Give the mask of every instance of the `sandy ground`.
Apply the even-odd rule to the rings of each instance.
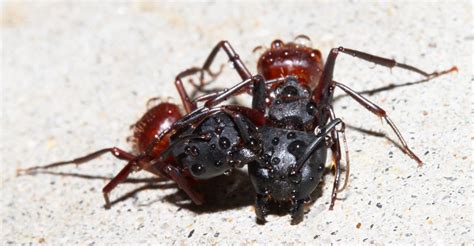
[[[251,244],[324,244],[332,242],[338,244],[473,243],[472,95],[473,59],[473,5],[469,1],[442,3],[401,4],[312,3],[266,2],[256,5],[250,2],[216,3],[160,3],[147,1],[138,3],[48,2],[38,3],[2,1],[1,34],[2,38],[1,113],[1,244],[37,243],[54,244],[128,244],[157,243],[178,245],[226,243]],[[332,211],[328,211],[332,174],[326,175],[321,197],[310,206],[303,222],[295,227],[290,225],[290,215],[273,212],[265,225],[256,225],[253,205],[253,190],[244,170],[202,184],[209,202],[200,207],[192,205],[173,183],[139,172],[112,193],[113,207],[109,210],[104,209],[101,188],[125,164],[108,155],[79,167],[69,166],[32,176],[16,176],[16,169],[75,157],[103,147],[114,146],[131,149],[125,138],[131,134],[129,128],[146,110],[146,101],[154,96],[180,103],[173,84],[174,75],[189,67],[201,64],[218,40],[228,39],[254,73],[256,57],[251,50],[258,45],[268,45],[276,38],[291,40],[299,34],[305,34],[312,38],[313,46],[326,55],[331,47],[343,46],[393,58],[429,71],[447,69],[456,64],[460,72],[440,77],[429,83],[383,91],[367,97],[387,110],[414,150],[426,163],[420,168],[389,141],[396,138],[388,127],[348,97],[339,96],[335,104],[337,114],[350,126],[347,131],[352,163],[350,185]],[[419,75],[397,69],[391,70],[342,55],[337,62],[335,78],[358,91],[383,87],[391,83],[400,84],[421,80]],[[231,67],[227,67],[216,86],[230,86],[240,80]],[[365,134],[364,130],[386,133],[386,137]]]

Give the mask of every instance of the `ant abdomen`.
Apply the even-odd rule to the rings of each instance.
[[[272,42],[271,48],[262,54],[258,61],[257,65],[258,73],[262,75],[266,80],[270,80],[290,76],[296,76],[301,84],[307,85],[312,89],[316,87],[320,80],[323,68],[323,62],[320,51],[300,44],[292,43],[285,43],[280,40],[276,40]]]
[[[171,127],[173,123],[182,118],[182,116],[177,105],[170,103],[160,103],[147,111],[142,117],[133,127],[133,135],[132,140],[135,150],[139,152],[147,151],[145,150],[152,142],[156,135],[158,135],[162,132]],[[155,157],[160,155],[161,152],[168,147],[169,141],[169,133],[159,141],[153,148],[151,155]]]

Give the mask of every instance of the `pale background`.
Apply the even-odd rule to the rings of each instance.
[[[92,244],[117,243],[209,244],[214,243],[338,243],[374,243],[378,244],[419,243],[473,243],[472,110],[473,7],[471,2],[375,3],[279,1],[254,4],[250,1],[221,3],[183,2],[96,3],[87,1],[34,3],[13,1],[2,3],[1,33],[2,37],[1,113],[1,195],[2,243]],[[396,59],[430,71],[458,66],[460,72],[438,78],[430,83],[381,92],[369,97],[387,111],[405,135],[409,144],[427,164],[420,168],[385,138],[368,135],[354,129],[347,130],[352,163],[352,173],[348,190],[341,194],[334,211],[327,211],[332,177],[327,174],[322,196],[313,204],[300,225],[290,226],[290,216],[270,215],[264,227],[255,223],[252,189],[245,173],[241,172],[208,183],[209,203],[201,207],[189,206],[172,182],[146,182],[150,176],[145,174],[131,175],[141,180],[120,185],[112,194],[113,201],[134,190],[133,195],[114,204],[110,210],[103,209],[102,186],[123,166],[123,162],[107,156],[77,168],[72,166],[54,170],[66,175],[43,174],[16,177],[15,169],[76,157],[102,147],[115,146],[131,149],[125,138],[130,135],[129,126],[144,113],[147,99],[158,96],[179,103],[173,83],[174,75],[191,66],[201,65],[213,46],[220,40],[227,39],[254,72],[256,58],[251,49],[259,45],[269,45],[276,37],[288,41],[299,34],[307,34],[326,57],[331,47],[344,46]],[[358,91],[419,80],[421,76],[396,69],[391,70],[342,55],[337,62],[335,78]],[[337,115],[352,126],[385,133],[394,138],[388,127],[349,98],[343,97],[335,103]],[[219,85],[228,86],[240,81],[228,67]]]

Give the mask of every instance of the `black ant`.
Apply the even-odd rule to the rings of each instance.
[[[399,139],[403,151],[421,166],[422,162],[408,146],[402,135],[384,110],[345,85],[333,80],[333,73],[337,56],[342,53],[390,68],[397,67],[423,75],[428,80],[450,72],[457,71],[456,67],[441,72],[427,73],[415,67],[397,62],[393,60],[341,47],[332,49],[324,66],[320,51],[300,44],[275,40],[269,49],[263,53],[258,62],[258,75],[253,76],[227,41],[220,41],[209,55],[202,68],[191,68],[179,74],[175,82],[186,112],[184,116],[180,114],[177,106],[170,103],[162,103],[149,110],[135,125],[133,138],[138,154],[134,155],[114,147],[103,149],[74,160],[20,170],[29,173],[39,170],[67,164],[86,162],[104,153],[111,153],[119,159],[127,160],[128,164],[103,189],[106,205],[111,206],[107,195],[133,171],[143,170],[172,179],[185,191],[197,205],[203,202],[202,195],[193,188],[196,180],[208,178],[227,173],[230,169],[248,164],[250,177],[257,194],[256,205],[257,219],[264,223],[268,200],[289,201],[293,204],[291,211],[294,224],[303,220],[303,206],[319,183],[322,176],[328,148],[332,150],[336,173],[332,192],[330,209],[333,209],[337,194],[346,187],[349,174],[349,162],[346,156],[346,178],[343,187],[339,188],[340,178],[342,171],[340,133],[346,145],[346,155],[348,154],[343,122],[335,116],[332,106],[334,89],[340,88],[364,107],[387,122]],[[183,86],[183,78],[196,74],[201,74],[201,85],[194,85],[200,90],[204,84],[204,73],[214,78],[221,72],[214,73],[209,69],[219,50],[224,50],[243,82],[224,90],[216,90],[191,100]],[[252,108],[236,105],[217,106],[228,98],[246,92],[252,93]],[[201,101],[204,105],[197,107]],[[297,38],[308,38],[302,35]]]
[[[256,205],[257,220],[264,222],[268,211],[267,206],[269,200],[282,201],[290,201],[292,205],[291,211],[294,223],[300,222],[303,217],[303,206],[319,183],[322,176],[328,147],[332,150],[336,173],[331,198],[330,210],[333,209],[337,196],[347,185],[349,174],[349,162],[344,123],[336,117],[332,106],[334,90],[338,87],[375,115],[384,119],[396,134],[404,152],[422,166],[422,161],[409,147],[397,127],[384,110],[347,86],[333,80],[336,58],[342,53],[390,68],[396,67],[417,73],[426,77],[426,81],[447,73],[457,71],[456,67],[440,72],[428,73],[410,65],[399,63],[397,61],[342,47],[332,49],[324,66],[320,51],[294,42],[286,43],[276,39],[260,57],[257,66],[259,75],[263,76],[266,86],[266,92],[252,89],[253,100],[252,107],[262,113],[251,118],[264,118],[266,122],[258,127],[263,144],[262,161],[249,162],[249,174],[257,194]],[[226,41],[221,41],[212,51],[201,70],[214,75],[209,68],[217,53],[222,48],[243,80],[251,80],[251,75],[230,44]],[[339,187],[342,170],[340,162],[341,154],[340,133],[346,148],[346,173],[343,188]],[[242,87],[237,84],[238,90],[232,88],[221,96],[226,97],[243,92]],[[307,36],[301,35],[294,40],[300,38],[309,40]],[[341,129],[336,129],[336,125],[341,125]]]

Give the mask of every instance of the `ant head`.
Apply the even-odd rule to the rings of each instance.
[[[300,83],[308,85],[310,88],[314,88],[320,79],[323,67],[323,62],[321,58],[321,54],[319,50],[310,47],[296,41],[287,43],[280,40],[276,40],[272,42],[271,47],[264,52],[260,57],[257,65],[258,73],[262,75],[267,80],[290,76],[297,76]]]
[[[297,78],[293,76],[290,76],[285,79],[284,83],[278,86],[274,91],[274,98],[269,108],[269,117],[276,125],[282,128],[288,129],[307,130],[311,130],[317,122],[316,118],[317,114],[317,108],[315,103],[311,99],[311,91],[309,87],[303,84],[301,84]]]

